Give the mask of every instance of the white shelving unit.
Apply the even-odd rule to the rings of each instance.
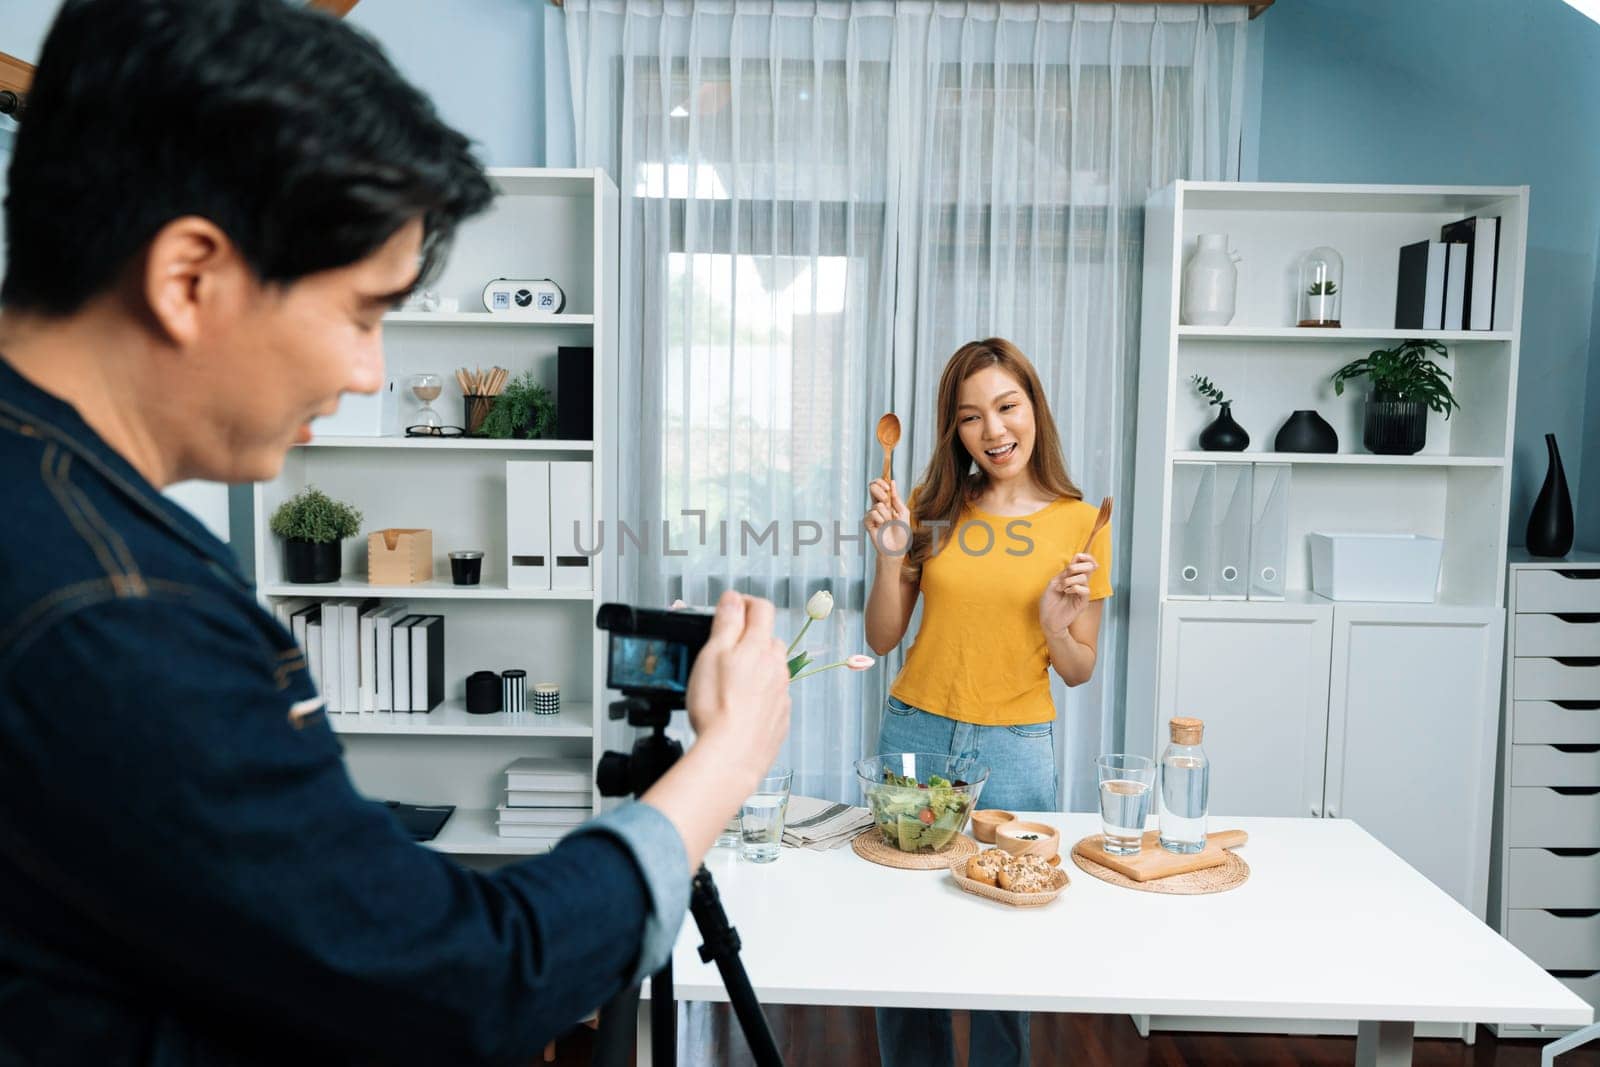
[[[505,462],[520,457],[593,462],[595,519],[615,514],[611,414],[604,384],[614,381],[616,355],[618,196],[613,182],[600,170],[491,170],[499,195],[490,211],[463,226],[434,289],[468,309],[480,307],[483,286],[494,277],[553,277],[566,293],[567,311],[559,315],[399,312],[384,316],[387,376],[399,383],[403,417],[416,407],[404,383],[415,372],[438,372],[446,387],[434,406],[448,423],[462,423],[465,411],[452,371],[461,366],[504,366],[515,376],[528,370],[555,392],[557,347],[576,344],[594,348],[594,439],[521,441],[325,436],[292,450],[278,478],[255,489],[257,591],[268,604],[287,597],[397,599],[446,617],[446,701],[429,714],[343,713],[327,717],[345,745],[347,764],[358,787],[367,795],[416,803],[451,803],[458,808],[431,846],[450,853],[494,859],[543,851],[540,842],[497,836],[493,809],[504,800],[504,767],[524,754],[597,759],[603,743],[605,641],[594,629],[595,606],[613,595],[615,579],[602,554],[596,557],[593,591],[535,591],[507,588]],[[277,504],[309,484],[363,511],[363,530],[344,544],[342,581],[306,586],[282,581],[281,548],[267,526]],[[526,669],[529,684],[550,680],[561,686],[562,710],[558,715],[469,715],[464,708],[464,681],[471,672]],[[385,527],[420,527],[432,530],[435,580],[411,586],[373,586],[367,581],[366,534]],[[446,553],[458,549],[485,551],[481,585],[453,586]]]
[[[1207,720],[1205,747],[1213,762],[1211,810],[1219,814],[1354,818],[1481,918],[1486,914],[1496,730],[1503,645],[1507,515],[1527,218],[1527,189],[1177,182],[1147,202],[1130,612],[1130,648],[1155,652],[1155,664],[1131,661],[1126,674],[1128,750],[1158,752],[1171,715],[1193,715]],[[1175,470],[1188,463],[1291,465],[1283,600],[1193,600],[1167,595]],[[1441,225],[1472,215],[1501,217],[1495,331],[1393,330],[1399,248],[1425,238],[1437,241]],[[1407,338],[1439,339],[1461,408],[1448,421],[1430,412],[1426,447],[1415,456],[1370,456],[1362,446],[1363,381],[1336,398],[1329,378],[1344,363]],[[1432,604],[1333,602],[1311,592],[1309,532],[1421,533],[1444,540],[1439,596]],[[1223,233],[1240,256],[1236,315],[1229,326],[1185,326],[1178,322],[1183,269],[1200,233]],[[1295,267],[1302,252],[1323,244],[1337,248],[1345,262],[1341,328],[1297,328]],[[1251,444],[1241,453],[1201,452],[1197,436],[1216,414],[1188,383],[1194,373],[1208,377],[1226,392]],[[1286,418],[1299,409],[1315,409],[1336,429],[1340,446],[1335,454],[1277,453],[1272,442]],[[1281,1022],[1200,1021],[1202,1028],[1284,1030]],[[1150,1024],[1174,1030],[1185,1023],[1157,1017]],[[1459,1026],[1419,1031],[1463,1035]]]

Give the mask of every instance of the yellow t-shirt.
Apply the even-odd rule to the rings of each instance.
[[[982,725],[1027,725],[1053,721],[1056,712],[1051,698],[1049,653],[1039,615],[1039,601],[1048,584],[1082,547],[1099,511],[1093,504],[1061,498],[1037,512],[1022,516],[995,516],[968,505],[954,529],[935,531],[937,552],[923,564],[920,589],[924,602],[920,629],[890,692],[901,701],[941,716]],[[1090,575],[1090,602],[1110,597],[1110,525],[1097,534],[1089,550],[1100,566]]]

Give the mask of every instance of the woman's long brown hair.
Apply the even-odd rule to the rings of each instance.
[[[937,443],[911,505],[912,540],[902,566],[907,580],[919,580],[922,566],[932,553],[934,529],[926,524],[942,520],[940,543],[947,543],[956,535],[958,519],[964,507],[987,489],[988,477],[981,467],[969,474],[974,460],[962,442],[958,430],[957,411],[959,388],[966,379],[989,366],[997,367],[1018,381],[1032,406],[1036,434],[1028,468],[1036,484],[1046,495],[1082,500],[1082,492],[1071,480],[1063,457],[1059,435],[1040,380],[1033,365],[1015,345],[1000,337],[966,343],[952,355],[941,375],[937,398]]]

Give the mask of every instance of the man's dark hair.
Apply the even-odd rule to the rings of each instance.
[[[260,281],[281,284],[364,259],[413,217],[425,223],[423,278],[439,263],[457,224],[488,205],[493,192],[465,137],[442,122],[425,96],[405,82],[376,45],[346,24],[280,0],[66,0],[48,34],[15,139],[5,208],[8,254],[0,304],[55,317],[69,315],[112,286],[121,272],[167,222],[189,215],[206,217],[226,233]]]

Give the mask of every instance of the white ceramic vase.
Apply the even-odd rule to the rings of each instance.
[[[1223,326],[1230,323],[1235,312],[1238,254],[1227,250],[1227,234],[1200,234],[1197,238],[1197,248],[1185,267],[1180,313],[1181,322],[1186,325]]]

